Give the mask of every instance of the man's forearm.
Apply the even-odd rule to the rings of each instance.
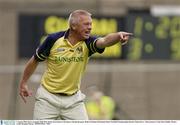
[[[103,48],[111,46],[117,43],[118,42],[122,42],[122,43],[126,42],[129,38],[129,36],[132,36],[132,33],[124,32],[119,32],[115,33],[111,33],[102,38],[101,37],[98,41],[97,39],[96,46],[99,48]]]
[[[108,34],[108,35],[104,37],[104,47],[112,46],[113,45],[120,41],[120,37],[118,33],[112,33]]]
[[[21,81],[21,83],[23,83],[27,82],[27,81],[31,75],[32,75],[36,68],[38,64],[38,63],[34,58],[33,56],[28,62],[25,68]]]

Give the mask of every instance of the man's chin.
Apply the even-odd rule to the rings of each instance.
[[[84,38],[88,39],[90,36],[91,35],[85,35]]]

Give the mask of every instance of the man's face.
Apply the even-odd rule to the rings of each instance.
[[[88,16],[84,15],[82,15],[79,17],[79,21],[76,26],[76,30],[80,38],[80,39],[85,40],[83,39],[88,39],[90,35],[92,27],[92,18],[91,17],[87,15]]]

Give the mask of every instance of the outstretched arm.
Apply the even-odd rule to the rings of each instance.
[[[22,78],[20,82],[20,84],[19,93],[24,102],[26,103],[26,97],[28,97],[32,95],[32,94],[31,90],[28,89],[27,82],[28,80],[35,70],[38,64],[38,60],[37,62],[34,57],[33,55],[26,65]]]
[[[103,48],[114,45],[115,44],[118,42],[121,42],[123,46],[125,43],[126,45],[127,40],[128,42],[129,37],[133,35],[132,33],[124,32],[119,32],[115,33],[111,33],[107,35],[106,36],[101,38],[97,40],[96,45],[98,48]]]

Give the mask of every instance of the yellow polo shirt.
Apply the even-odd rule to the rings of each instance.
[[[55,93],[63,93],[71,95],[72,94],[76,92],[80,89],[80,84],[81,78],[83,74],[87,63],[90,56],[96,52],[101,53],[105,50],[104,49],[100,49],[96,47],[96,43],[97,37],[92,37],[92,36],[87,39],[83,41],[79,41],[76,45],[71,45],[67,38],[69,33],[69,30],[65,31],[64,31],[48,35],[48,36],[44,42],[38,47],[34,56],[37,61],[42,61],[47,60],[47,68],[42,77],[41,82],[46,89],[50,92]]]

